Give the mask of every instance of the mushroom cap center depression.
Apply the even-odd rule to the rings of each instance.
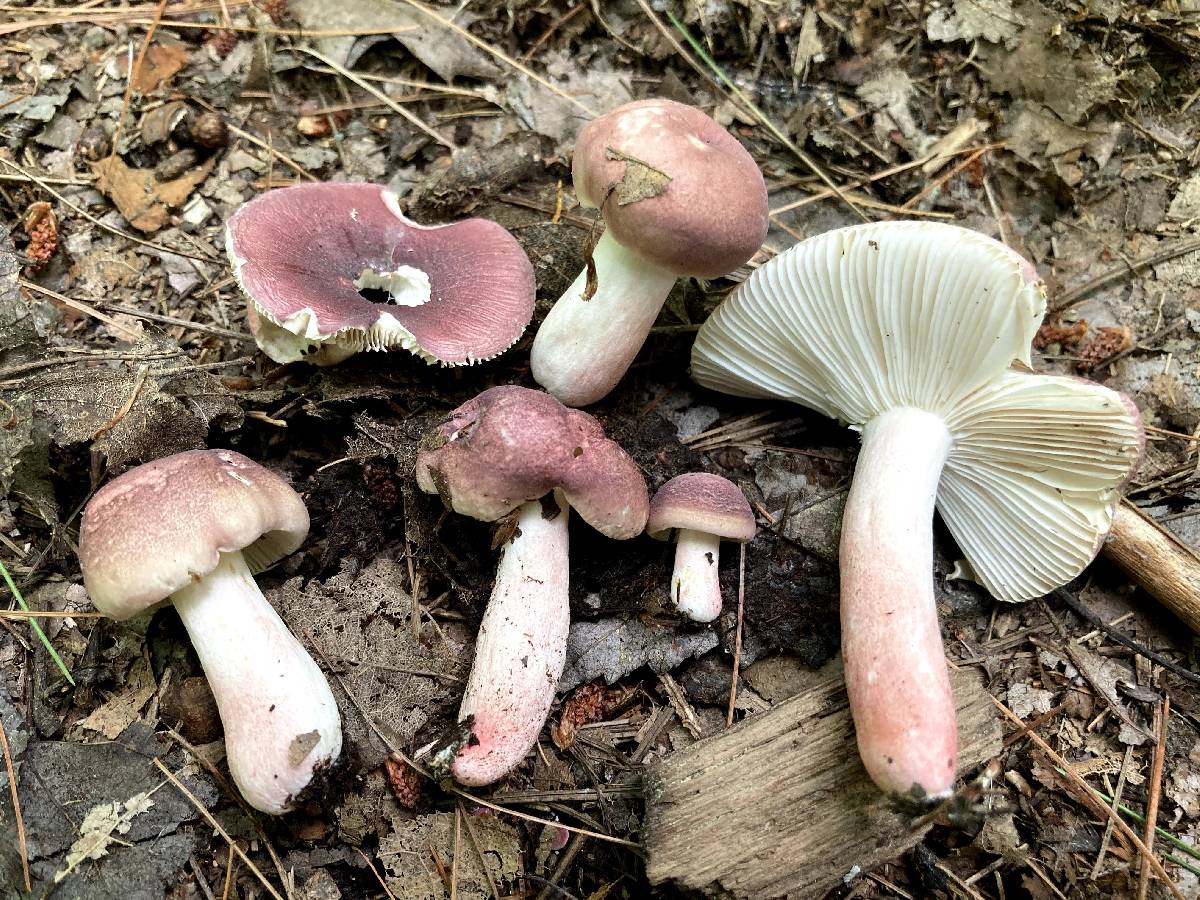
[[[353,283],[360,292],[366,290],[378,290],[386,292],[389,298],[388,305],[408,307],[419,307],[431,300],[431,284],[428,276],[423,270],[410,266],[402,265],[390,271],[378,271],[369,267],[363,269]]]

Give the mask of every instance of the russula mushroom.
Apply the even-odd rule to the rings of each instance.
[[[251,807],[270,814],[286,813],[319,771],[336,761],[343,745],[339,710],[324,675],[262,594],[251,575],[298,549],[307,534],[310,519],[300,496],[278,476],[237,452],[222,450],[200,450],[181,453],[131,469],[98,490],[85,509],[80,530],[79,558],[88,595],[99,611],[121,621],[168,602],[173,604],[190,636],[216,700],[225,731],[226,754],[232,778]]]
[[[956,724],[934,599],[931,520],[935,505],[981,584],[999,600],[1020,601],[1043,595],[1077,575],[1092,560],[1112,522],[1121,487],[1138,462],[1142,444],[1141,423],[1127,398],[1096,383],[1029,372],[1030,344],[1046,309],[1042,286],[1032,265],[1000,243],[968,230],[944,224],[893,222],[841,228],[804,241],[759,268],[702,326],[693,349],[692,376],[702,385],[739,396],[782,398],[806,405],[862,431],[862,444],[843,518],[840,553],[842,642],[848,692],[862,760],[874,782],[889,794],[936,799],[952,791],[956,770]]]
[[[755,518],[747,500],[739,488],[727,479],[711,473],[689,473],[672,478],[657,491],[651,502],[646,531],[651,538],[665,540],[673,535],[677,544],[670,594],[681,614],[700,622],[711,622],[720,614],[722,603],[718,571],[720,541],[725,540],[747,542],[753,538],[756,528]]]
[[[417,483],[425,492],[438,493],[453,511],[484,521],[496,521],[516,511],[515,520],[502,552],[493,589],[478,633],[475,658],[459,713],[459,721],[470,723],[471,738],[456,754],[449,769],[456,780],[467,785],[489,785],[516,767],[534,745],[550,710],[565,661],[569,621],[568,511],[573,508],[586,522],[611,539],[629,539],[643,531],[649,503],[646,483],[636,463],[608,437],[592,416],[568,408],[545,393],[513,385],[488,389],[458,408],[424,440],[416,462]]]
[[[518,340],[532,316],[535,293],[533,268],[518,242],[498,224],[478,217],[440,226],[420,226],[401,214],[395,195],[379,185],[364,183],[313,183],[267,191],[240,207],[226,225],[226,248],[237,280],[248,301],[248,323],[260,348],[273,360],[282,364],[303,359],[327,366],[360,351],[402,347],[430,363],[465,366],[500,355]],[[359,291],[372,292],[384,302],[373,302]]]
[[[639,351],[674,283],[681,276],[711,278],[726,274],[746,262],[761,247],[768,225],[767,193],[761,173],[748,152],[724,129],[697,108],[664,99],[651,99],[626,104],[586,124],[577,137],[571,174],[581,206],[600,209],[607,227],[592,252],[593,268],[586,268],[560,298],[539,328],[531,350],[531,370],[538,383],[568,406],[584,406],[600,400],[615,387]]]

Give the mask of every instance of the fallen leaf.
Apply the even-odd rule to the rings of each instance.
[[[149,810],[154,804],[148,793],[142,792],[131,797],[123,803],[119,801],[99,804],[88,811],[80,826],[80,836],[68,851],[64,868],[54,874],[54,883],[59,883],[85,860],[97,860],[106,855],[110,844],[119,839],[115,835],[129,832],[134,817]]]
[[[141,65],[136,67],[132,80],[132,88],[143,94],[148,94],[169,80],[187,64],[189,57],[187,50],[180,44],[152,44],[141,61]]]
[[[143,656],[135,662],[116,694],[96,709],[80,723],[82,727],[102,734],[110,740],[114,739],[139,717],[141,710],[154,694],[157,687],[148,659]]]
[[[92,165],[98,180],[95,187],[111,199],[132,227],[145,233],[158,232],[167,222],[170,210],[182,206],[196,188],[208,177],[217,160],[216,156],[176,179],[159,183],[152,169],[140,169],[128,167],[120,157],[111,156]]]
[[[618,206],[623,207],[644,200],[659,196],[664,193],[672,178],[665,173],[634,157],[609,147],[606,151],[606,159],[618,161],[624,161],[626,165],[623,179],[614,186]]]
[[[560,692],[601,677],[610,684],[644,665],[659,673],[668,671],[686,659],[703,654],[718,644],[717,634],[710,630],[682,633],[675,630],[647,625],[635,618],[625,619],[614,618],[591,622],[584,621],[572,623],[568,640],[566,667],[557,687]]]

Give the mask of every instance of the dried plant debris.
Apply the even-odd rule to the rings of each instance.
[[[159,898],[165,885],[185,863],[195,848],[195,838],[177,829],[200,816],[193,805],[174,788],[166,784],[152,761],[169,751],[143,722],[134,722],[112,742],[99,744],[29,741],[21,766],[19,790],[33,873],[39,879],[58,886],[54,896],[86,897],[111,896]],[[205,804],[214,804],[218,795],[206,776],[183,773],[180,780]],[[165,758],[179,768],[183,756],[177,752]]]
[[[931,8],[926,21],[926,34],[933,41],[972,41],[980,38],[991,43],[1001,43],[1010,48],[1014,45],[1023,21],[1014,9],[1012,0],[943,0]]]
[[[322,583],[293,579],[271,594],[294,633],[311,642],[319,658],[336,667],[340,682],[355,699],[342,704],[345,738],[361,770],[381,766],[390,750],[363,718],[364,712],[395,746],[410,747],[415,735],[432,720],[447,714],[457,705],[470,662],[457,648],[450,648],[430,635],[430,648],[415,636],[412,622],[413,600],[405,589],[408,578],[405,566],[381,554],[358,573],[347,563],[341,573]]]
[[[649,625],[636,618],[613,618],[590,622],[574,622],[571,626],[568,642],[566,667],[557,687],[560,692],[572,689],[584,683],[601,678],[610,684],[646,665],[656,672],[667,672],[688,658],[701,655],[717,646],[718,638],[715,632],[708,630],[686,632],[673,626]]]
[[[442,812],[411,818],[393,816],[391,820],[392,831],[380,840],[378,855],[388,874],[385,879],[392,895],[398,900],[441,900],[450,893],[449,881],[452,870],[456,878],[457,896],[469,898],[486,898],[494,896],[488,880],[502,890],[512,886],[521,871],[520,843],[516,830],[490,811],[481,807],[477,809],[463,809],[461,815],[471,818],[472,839],[466,823],[456,823],[455,812]]]

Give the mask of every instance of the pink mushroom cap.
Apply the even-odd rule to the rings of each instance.
[[[756,523],[753,512],[742,491],[728,479],[718,475],[700,472],[684,474],[671,479],[656,492],[651,503],[646,532],[652,538],[666,540],[676,529],[686,529],[714,535],[727,540],[746,542],[754,538]]]
[[[746,262],[761,246],[768,228],[768,197],[763,177],[749,152],[727,131],[700,109],[665,99],[648,99],[623,105],[588,123],[578,134],[572,172],[577,195],[584,206],[601,208],[609,230],[619,243],[661,267],[679,275],[710,278],[726,274]]]
[[[367,183],[313,183],[268,191],[242,206],[227,223],[227,248],[239,283],[259,316],[316,346],[327,340],[348,349],[342,356],[361,349],[381,350],[400,345],[433,364],[467,365],[499,355],[517,342],[532,316],[536,291],[530,260],[510,233],[490,220],[475,218],[440,226],[421,226],[402,215],[394,194],[379,185]],[[357,284],[366,272],[384,276],[405,267],[424,274],[428,295],[416,305],[371,302],[361,295]]]
[[[615,539],[628,539],[643,531],[650,507],[645,479],[636,463],[618,444],[606,437],[600,424],[589,414],[567,407],[545,392],[510,385],[490,388],[456,409],[423,443],[416,462],[417,481],[424,492],[437,493],[457,512],[485,521],[496,521],[527,501],[538,499],[558,488],[571,508],[600,533]]]

